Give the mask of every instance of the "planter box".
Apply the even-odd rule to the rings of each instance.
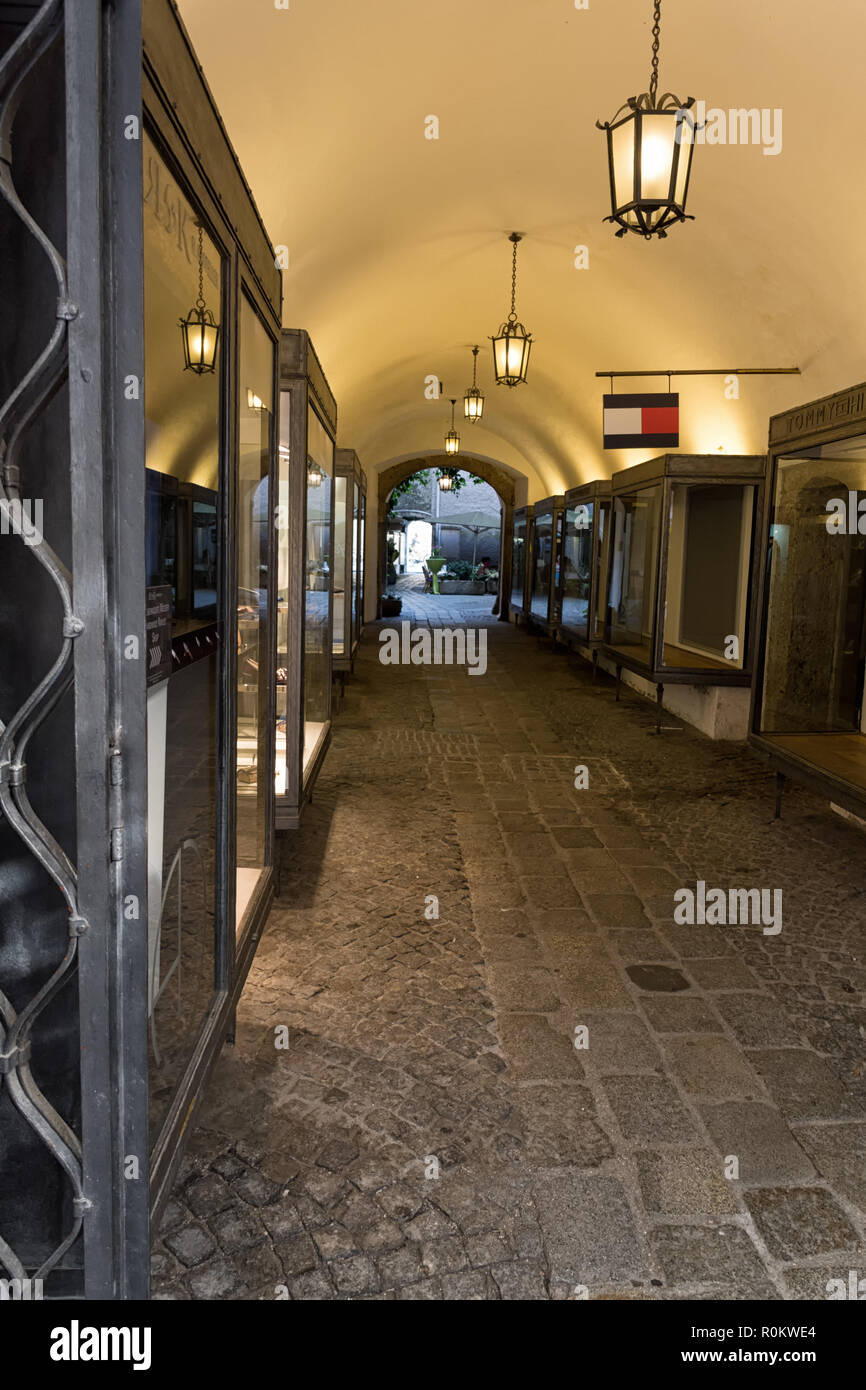
[[[402,609],[402,600],[398,598],[383,598],[381,605],[382,617],[394,617],[399,615]]]
[[[497,595],[499,591],[499,579],[488,579],[485,581],[486,587],[486,593]]]
[[[467,581],[440,578],[439,587],[441,595],[482,595],[485,591],[485,584],[483,580],[476,581],[466,580]]]

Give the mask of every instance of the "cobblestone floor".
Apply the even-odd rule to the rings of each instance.
[[[866,990],[863,835],[802,789],[787,792],[783,821],[773,822],[772,777],[746,748],[712,743],[691,730],[654,736],[652,707],[628,693],[615,705],[611,682],[521,630],[493,622],[485,677],[453,668],[380,666],[376,627],[368,631],[306,823],[286,842],[282,886],[241,1004],[237,1044],[223,1051],[153,1254],[155,1296],[184,1299],[538,1299],[825,1298],[828,1279],[866,1276]],[[672,892],[699,880],[711,886],[783,888],[783,928],[674,926]],[[588,766],[589,789],[574,788],[576,765]]]

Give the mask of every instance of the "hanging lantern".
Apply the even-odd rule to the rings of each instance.
[[[212,311],[206,308],[203,296],[203,227],[198,222],[198,256],[199,290],[197,301],[185,319],[180,319],[185,362],[185,368],[201,374],[214,372],[220,327],[215,321]]]
[[[525,381],[532,342],[531,335],[517,319],[515,307],[516,297],[517,247],[522,237],[517,233],[512,233],[509,239],[513,245],[512,288],[511,311],[508,318],[501,326],[498,333],[493,339],[495,377],[497,383],[513,387]]]
[[[456,403],[456,399],[451,399],[452,408],[451,429],[446,433],[445,440],[445,452],[449,455],[455,455],[459,453],[460,443],[460,437],[455,428],[454,417],[454,410]]]
[[[457,470],[452,469],[450,470],[440,470],[438,478],[439,489],[443,492],[450,492],[453,488],[455,475]]]
[[[308,458],[308,465],[307,476],[308,486],[316,488],[322,485],[324,477],[323,471],[319,466],[312,458]]]
[[[480,348],[476,345],[473,349],[473,383],[464,396],[464,416],[473,423],[482,419],[485,398],[483,394],[477,387],[477,359]]]
[[[670,92],[658,97],[660,13],[661,0],[654,0],[653,51],[650,91],[629,99],[610,122],[597,122],[597,127],[607,132],[612,215],[604,220],[619,223],[618,238],[632,230],[647,239],[667,237],[667,227],[673,223],[694,219],[685,212],[694,145],[695,121],[689,110],[694,106],[694,97],[683,102]]]

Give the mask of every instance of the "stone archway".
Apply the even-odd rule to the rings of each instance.
[[[489,459],[460,452],[457,465],[453,456],[438,452],[403,459],[378,474],[378,542],[377,579],[378,587],[377,616],[381,616],[381,596],[385,590],[386,566],[387,502],[393,488],[413,474],[423,470],[456,466],[481,478],[495,490],[503,505],[499,566],[500,579],[498,596],[494,610],[501,621],[509,621],[509,607],[513,519],[515,500],[515,480],[505,469]]]

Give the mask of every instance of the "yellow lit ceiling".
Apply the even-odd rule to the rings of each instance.
[[[449,399],[471,384],[472,344],[482,344],[478,380],[488,399],[481,425],[460,424],[465,447],[527,475],[530,501],[640,461],[647,453],[602,450],[600,369],[799,365],[803,377],[740,378],[740,400],[726,400],[722,378],[680,379],[682,452],[764,452],[769,414],[863,379],[866,345],[863,227],[866,219],[860,71],[866,44],[866,7],[858,0],[662,0],[661,88],[720,107],[782,111],[782,151],[765,156],[761,145],[704,145],[695,151],[689,209],[697,221],[672,228],[667,241],[618,240],[603,219],[609,212],[605,137],[594,125],[649,85],[652,0],[516,0],[292,0],[285,10],[266,0],[181,0],[180,10],[272,240],[289,248],[282,321],[310,332],[340,407],[340,443],[355,448],[370,473],[401,456],[439,450],[450,421]],[[527,384],[511,390],[493,385],[489,340],[510,308],[510,230],[521,230],[517,310],[535,339]],[[663,379],[618,383],[618,390],[666,390]],[[425,400],[426,377],[442,379],[445,399]],[[425,139],[425,119],[438,117],[439,140]],[[577,246],[588,247],[589,269],[574,268]]]

